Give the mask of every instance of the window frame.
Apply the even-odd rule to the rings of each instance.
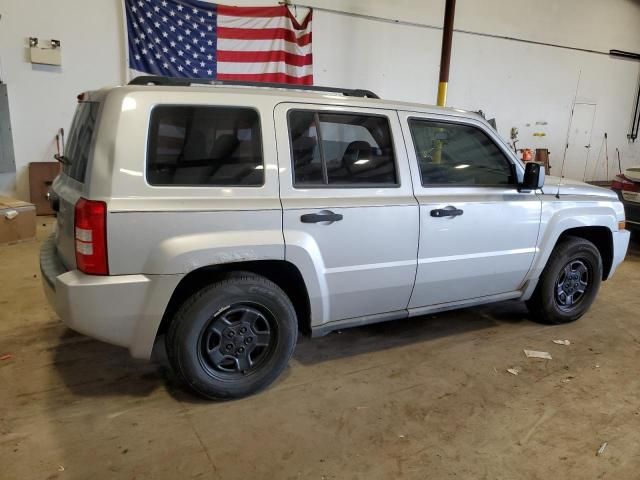
[[[159,104],[154,104],[149,110],[149,114],[147,124],[147,135],[144,168],[144,180],[147,186],[154,188],[200,188],[204,189],[219,188],[261,188],[265,187],[267,180],[265,161],[264,146],[265,137],[262,124],[262,120],[259,109],[254,106],[231,105],[217,104],[186,104],[163,103]],[[151,183],[148,177],[148,173],[150,150],[152,139],[152,124],[153,116],[156,110],[163,107],[173,108],[180,107],[203,108],[222,108],[240,110],[238,109],[250,110],[256,113],[258,121],[257,129],[260,135],[260,154],[262,169],[262,183],[250,185],[244,184],[163,184]]]
[[[390,117],[388,115],[375,113],[365,113],[357,111],[336,110],[311,108],[289,108],[286,113],[287,123],[287,134],[289,149],[289,156],[291,164],[291,174],[292,188],[297,190],[314,189],[351,189],[364,188],[368,189],[373,188],[401,188],[402,183],[398,160],[397,150]],[[396,183],[349,183],[333,184],[329,183],[326,162],[322,145],[322,135],[319,117],[321,114],[350,115],[356,115],[382,118],[386,120],[389,134],[393,151],[393,159],[394,171],[396,179]],[[310,112],[314,114],[314,122],[316,122],[317,134],[322,165],[322,173],[323,179],[326,183],[305,185],[296,183],[295,172],[295,161],[293,153],[293,141],[291,133],[291,115],[296,112]]]
[[[413,150],[416,160],[417,173],[422,187],[430,189],[435,188],[517,188],[518,184],[517,168],[510,157],[505,151],[503,147],[484,129],[474,123],[447,119],[441,119],[412,116],[406,117],[408,130],[411,137],[411,142],[413,146]],[[489,139],[500,152],[508,164],[511,171],[512,182],[505,184],[453,184],[425,183],[423,179],[419,156],[414,134],[412,128],[412,121],[435,123],[440,123],[463,126],[473,128],[479,131]]]

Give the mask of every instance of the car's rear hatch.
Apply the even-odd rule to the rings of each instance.
[[[62,173],[57,177],[52,186],[53,203],[58,203],[56,238],[56,244],[58,253],[66,267],[70,269],[76,268],[74,220],[75,206],[80,197],[88,195],[85,188],[92,160],[93,150],[101,104],[86,93],[79,97],[79,102],[68,135],[62,158],[63,164]]]

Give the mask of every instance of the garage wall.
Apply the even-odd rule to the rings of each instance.
[[[579,76],[578,101],[597,104],[586,179],[605,179],[603,151],[597,159],[605,131],[609,133],[610,171],[614,170],[615,147],[620,147],[624,165],[640,162],[640,143],[628,144],[626,137],[629,127],[634,90],[639,80],[640,63],[595,54],[464,33],[455,33],[448,104],[465,109],[480,109],[497,118],[500,133],[507,137],[512,126],[520,128],[520,147],[545,147],[551,149],[552,173],[559,173],[572,104]],[[58,127],[68,127],[79,91],[123,82],[125,73],[120,0],[96,0],[89,3],[81,0],[60,0],[51,3],[38,0],[3,0],[0,6],[0,72],[9,89],[17,169],[17,174],[0,174],[0,193],[29,197],[26,164],[50,159],[54,151],[53,138]],[[314,15],[314,70],[316,84],[369,88],[387,98],[434,103],[437,84],[441,30],[318,11]],[[456,29],[603,51],[613,48],[640,52],[640,2],[636,0],[541,0],[533,3],[528,0],[457,0]],[[432,1],[306,0],[309,5],[437,26],[442,23],[444,0]],[[27,37],[60,38],[63,50],[63,67],[36,67],[27,62]],[[275,5],[275,1],[245,0],[228,3],[244,5]],[[543,131],[546,137],[534,137],[532,133]]]

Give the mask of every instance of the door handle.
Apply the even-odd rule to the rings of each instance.
[[[300,219],[302,223],[309,223],[332,222],[339,221],[343,219],[343,215],[334,213],[329,211],[324,212],[308,214],[301,215]]]
[[[435,209],[430,211],[431,217],[452,217],[459,216],[463,214],[463,210],[450,206],[442,209]]]

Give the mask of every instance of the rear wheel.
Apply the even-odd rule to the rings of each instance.
[[[532,312],[536,319],[544,323],[557,324],[566,323],[577,320],[586,312],[593,302],[601,284],[602,274],[602,260],[599,252],[593,243],[579,237],[568,237],[555,247],[540,278],[534,294],[527,303],[528,308]]]
[[[203,396],[214,399],[226,399],[243,397],[256,392],[272,383],[286,367],[295,346],[297,337],[297,321],[294,308],[287,296],[279,287],[265,278],[251,273],[236,273],[197,292],[184,302],[174,317],[166,337],[166,343],[169,360],[177,376],[194,391]]]

